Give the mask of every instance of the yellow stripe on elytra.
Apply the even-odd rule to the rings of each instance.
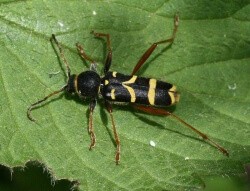
[[[136,98],[135,92],[133,88],[125,84],[131,84],[135,82],[137,78],[138,77],[133,75],[128,81],[122,82],[123,87],[125,87],[128,91],[130,95],[131,99],[130,102],[133,103],[135,102]]]
[[[121,83],[124,84],[130,84],[135,82],[137,78],[138,77],[134,75],[127,81]]]
[[[179,97],[180,97],[176,90],[176,86],[173,86],[172,88],[168,90],[168,93],[171,99],[171,104],[174,104],[178,102],[179,101]]]
[[[171,89],[168,90],[171,92],[176,92],[176,86],[173,85]]]
[[[171,99],[171,104],[174,104],[175,102],[175,98],[174,94],[176,93],[172,92],[168,92],[169,95]]]
[[[111,97],[114,101],[115,99],[115,89],[112,89],[111,92]]]
[[[150,105],[154,105],[155,99],[155,92],[157,80],[155,79],[150,79],[149,81],[149,85],[148,98]]]
[[[135,102],[136,98],[135,92],[134,89],[126,85],[122,84],[124,88],[125,87],[128,91],[129,93],[131,98],[130,102],[133,103]]]

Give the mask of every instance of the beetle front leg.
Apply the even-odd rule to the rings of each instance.
[[[88,131],[90,135],[91,141],[91,143],[89,149],[90,151],[93,147],[94,148],[96,141],[96,137],[94,132],[93,123],[93,112],[96,105],[96,99],[95,99],[91,101],[89,107],[90,112],[89,113],[89,118]]]
[[[91,63],[90,68],[90,70],[95,71],[96,71],[96,61],[94,61],[91,57],[87,55],[83,49],[82,45],[81,45],[78,43],[76,43],[76,46],[79,53],[82,58],[90,62]]]
[[[93,33],[95,37],[102,37],[106,38],[107,42],[107,46],[108,54],[107,53],[104,69],[104,74],[105,74],[109,71],[112,61],[112,53],[111,44],[110,35],[108,34],[103,33],[99,33],[92,31],[92,33]]]

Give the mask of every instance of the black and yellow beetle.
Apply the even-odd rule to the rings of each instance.
[[[116,143],[116,150],[115,159],[117,164],[119,163],[121,150],[120,147],[120,140],[115,125],[112,112],[112,103],[123,102],[130,103],[134,108],[151,114],[168,116],[169,115],[175,118],[198,134],[204,139],[217,148],[224,154],[228,156],[229,154],[226,149],[225,149],[212,140],[206,135],[193,127],[177,116],[162,108],[176,104],[179,100],[179,94],[176,90],[175,86],[169,83],[150,78],[139,77],[134,75],[141,67],[159,44],[167,43],[172,44],[175,38],[179,22],[177,14],[174,19],[174,27],[172,36],[168,39],[154,43],[149,47],[138,62],[131,75],[125,75],[121,73],[109,71],[112,60],[112,53],[109,34],[99,33],[93,32],[95,37],[103,37],[107,39],[107,46],[108,52],[104,68],[104,75],[102,78],[96,71],[96,62],[86,55],[81,45],[77,43],[76,45],[80,55],[84,59],[90,61],[90,70],[81,73],[77,75],[71,74],[69,65],[65,57],[61,46],[53,33],[51,40],[55,42],[58,47],[62,59],[66,67],[67,73],[67,84],[60,89],[50,94],[44,98],[32,104],[27,111],[27,115],[30,120],[35,121],[31,114],[31,110],[41,103],[48,99],[50,97],[63,91],[73,94],[77,94],[81,99],[90,98],[89,111],[89,122],[88,129],[91,139],[90,149],[94,148],[96,141],[93,125],[93,112],[99,95],[101,95],[104,100],[106,108],[110,115],[112,123],[112,126]]]

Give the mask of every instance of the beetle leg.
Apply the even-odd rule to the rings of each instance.
[[[138,72],[138,71],[147,60],[151,54],[152,54],[156,47],[160,44],[166,43],[170,43],[170,45],[172,44],[175,38],[178,27],[179,22],[179,18],[178,15],[175,15],[174,20],[174,27],[173,32],[171,37],[165,40],[164,40],[157,42],[153,43],[145,52],[141,57],[140,59],[134,68],[132,74],[130,75],[133,75]]]
[[[83,49],[82,45],[81,45],[78,43],[76,43],[76,46],[79,53],[82,58],[90,62],[91,63],[90,68],[90,70],[95,71],[96,71],[96,62],[91,58],[87,55]]]
[[[105,101],[106,108],[110,115],[111,120],[112,124],[112,127],[113,131],[116,144],[116,152],[115,156],[116,164],[119,164],[120,158],[121,149],[120,145],[120,141],[115,125],[113,116],[112,112],[112,108],[111,104],[107,101]]]
[[[94,148],[96,141],[96,137],[94,132],[93,123],[93,112],[96,105],[96,99],[95,99],[91,101],[89,107],[90,112],[89,113],[89,120],[88,131],[90,135],[91,141],[91,143],[89,149],[90,151],[93,147]]]
[[[154,115],[171,116],[173,117],[190,129],[200,136],[205,140],[215,147],[221,152],[225,155],[228,156],[230,156],[229,155],[228,151],[221,146],[219,144],[212,140],[205,134],[195,128],[189,124],[179,117],[172,113],[163,109],[151,107],[144,106],[138,105],[133,105],[134,108]]]
[[[109,71],[112,61],[112,54],[111,43],[110,36],[109,34],[101,33],[97,33],[93,31],[91,32],[93,33],[95,37],[106,37],[107,43],[107,48],[108,52],[105,63],[104,70],[104,74],[105,74]]]

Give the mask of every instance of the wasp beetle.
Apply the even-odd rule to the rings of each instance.
[[[177,91],[175,86],[169,83],[150,78],[139,77],[135,75],[159,44],[169,43],[171,45],[174,41],[179,23],[179,18],[176,14],[174,18],[174,29],[171,37],[165,40],[153,43],[145,52],[140,59],[130,75],[127,75],[109,70],[112,62],[112,54],[110,38],[110,34],[92,32],[95,37],[105,38],[107,42],[107,49],[108,51],[104,67],[104,76],[102,77],[96,72],[96,62],[85,53],[81,45],[77,42],[76,46],[81,57],[91,63],[90,69],[77,75],[71,73],[69,65],[65,57],[61,46],[53,33],[50,41],[54,41],[59,50],[61,58],[64,63],[66,68],[67,82],[62,88],[48,95],[44,98],[30,105],[27,111],[27,115],[30,120],[35,121],[31,114],[32,109],[49,98],[63,91],[73,94],[77,94],[81,99],[90,98],[89,109],[89,119],[88,130],[91,139],[90,148],[91,149],[95,146],[96,140],[93,125],[93,112],[100,94],[104,100],[106,108],[110,116],[112,124],[112,127],[116,144],[115,160],[117,164],[119,163],[121,150],[120,145],[120,140],[116,128],[112,112],[112,104],[122,102],[130,103],[135,109],[155,115],[171,116],[175,118],[180,122],[192,130],[218,149],[224,154],[228,156],[229,154],[226,149],[225,149],[211,139],[205,134],[201,132],[174,114],[164,109],[164,107],[170,106],[176,104],[179,100],[179,94]]]

